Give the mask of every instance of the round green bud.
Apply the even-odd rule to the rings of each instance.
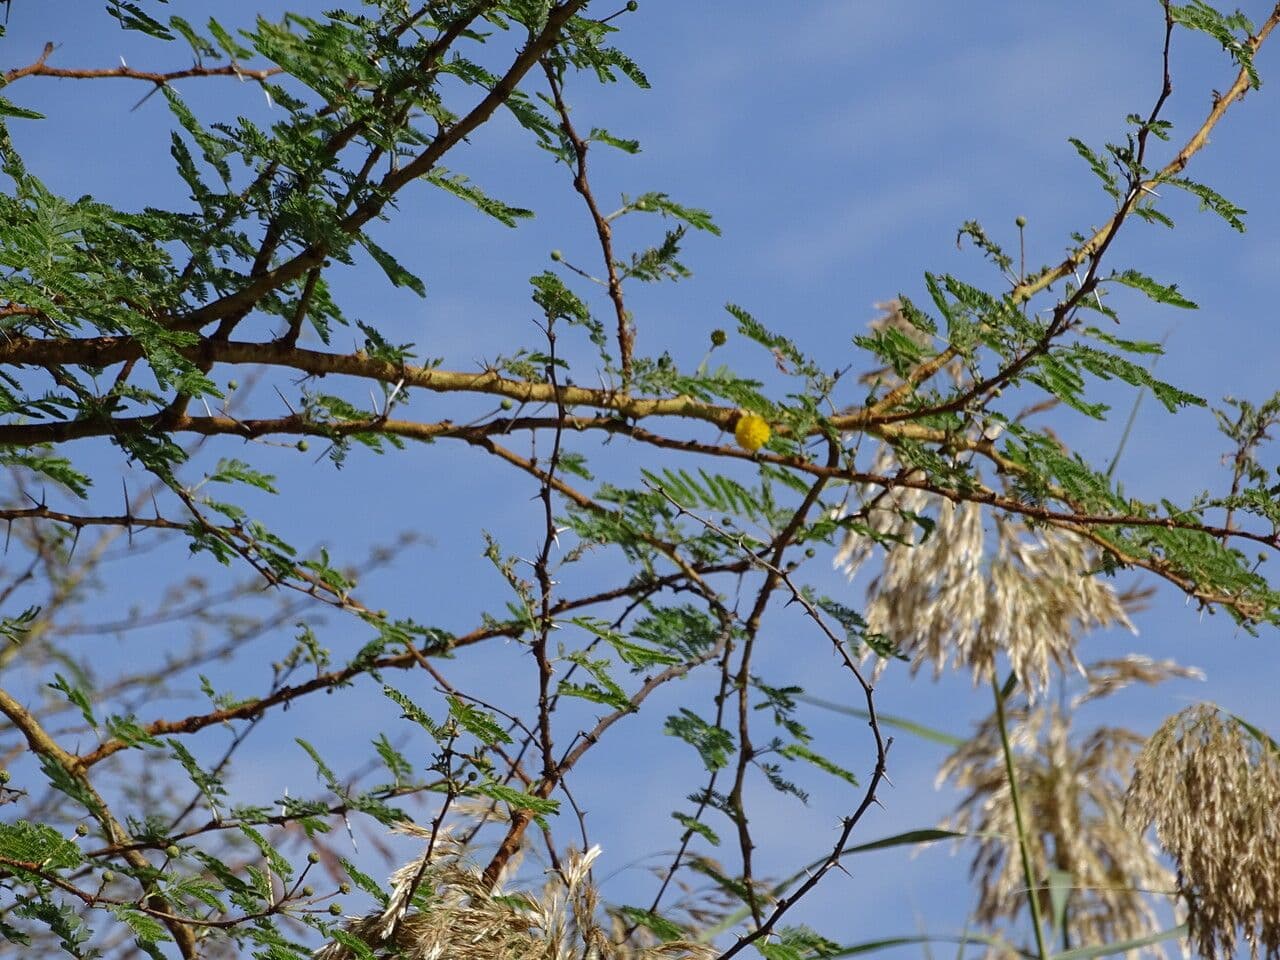
[[[1020,215],[1016,217],[1015,222],[1016,226],[1020,229],[1024,228],[1027,224],[1027,217]]]
[[[165,855],[170,859],[175,859],[181,855],[181,851],[178,846],[171,844],[165,848]]]
[[[710,340],[713,347],[719,347],[724,345],[727,341],[727,335],[725,331],[717,328],[712,331],[710,335]]]
[[[338,888],[340,893],[345,894],[350,894],[352,888],[350,883],[343,881],[345,882],[340,883]]]
[[[646,200],[640,199],[635,202],[634,207],[636,209],[642,211],[646,210],[648,208],[648,204]]]
[[[238,380],[233,379],[228,381],[227,386],[228,390],[233,391],[237,390],[239,386]]]
[[[629,0],[626,4],[626,10],[629,12],[635,12],[638,10],[639,4],[636,0]]]
[[[109,870],[104,870],[101,876],[101,879],[104,884],[112,883],[115,879],[115,875],[113,871]]]
[[[557,249],[553,249],[550,254],[550,258],[555,262],[559,262],[563,261],[563,255],[561,250]]]
[[[342,907],[340,903],[334,902],[329,905],[328,912],[335,917],[342,915]]]
[[[307,862],[313,865],[318,864],[320,860],[320,856],[316,851],[312,851],[307,854]]]
[[[301,452],[306,452],[309,448],[309,442],[305,439],[299,439],[295,445],[297,450]]]
[[[300,893],[306,897],[310,897],[314,895],[315,891],[314,887],[310,885],[305,885],[301,888]]]
[[[804,552],[805,558],[813,559],[816,555],[816,550],[812,547],[808,547]]]
[[[7,769],[0,769],[0,784],[6,784],[10,781],[11,775]]]
[[[77,836],[83,837],[88,835],[89,831],[88,825],[84,823],[77,823],[74,829]]]
[[[514,402],[512,399],[504,397],[500,402],[501,409],[510,411],[514,406]]]

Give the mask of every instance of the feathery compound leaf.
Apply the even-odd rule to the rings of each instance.
[[[1174,186],[1191,193],[1200,199],[1200,209],[1210,211],[1220,217],[1239,233],[1245,233],[1245,225],[1243,219],[1247,212],[1244,208],[1239,207],[1208,186],[1183,177],[1169,177],[1160,181]]]
[[[392,254],[377,244],[365,234],[361,234],[359,239],[361,244],[374,260],[394,286],[408,288],[421,297],[426,297],[426,287],[421,279],[403,266]]]
[[[1067,140],[1088,164],[1090,168],[1102,183],[1105,191],[1116,199],[1120,197],[1120,189],[1118,181],[1109,164],[1080,139],[1072,137]]]
[[[1190,4],[1182,5],[1171,4],[1168,8],[1169,14],[1175,23],[1192,30],[1204,33],[1218,41],[1234,62],[1247,72],[1251,88],[1257,89],[1262,84],[1253,62],[1253,52],[1245,42],[1254,31],[1252,22],[1238,10],[1227,16],[1202,0],[1192,0]]]
[[[10,860],[36,864],[42,869],[62,870],[77,866],[82,862],[81,852],[75,843],[50,826],[19,820],[12,823],[0,823],[0,856]]]
[[[533,210],[512,206],[489,196],[476,186],[464,174],[452,174],[443,168],[437,167],[424,176],[429,182],[466,202],[488,216],[509,227],[516,227],[519,220],[532,218],[534,214]]]
[[[486,746],[512,742],[512,737],[500,724],[492,714],[455,696],[449,696],[448,700],[450,716],[465,730],[470,733]]]
[[[668,716],[664,726],[664,733],[681,739],[695,748],[709,772],[724,768],[728,763],[733,749],[734,739],[726,729],[708,723],[690,709],[682,707],[677,714]]]
[[[1114,272],[1108,277],[1109,281],[1116,282],[1139,290],[1156,302],[1187,309],[1198,309],[1198,305],[1179,294],[1176,284],[1168,285],[1161,284],[1153,279],[1135,270],[1130,269],[1120,272]]]

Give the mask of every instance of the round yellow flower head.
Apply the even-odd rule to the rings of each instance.
[[[738,445],[749,452],[756,452],[767,442],[771,434],[770,426],[765,419],[754,413],[743,413],[737,419],[734,432]]]

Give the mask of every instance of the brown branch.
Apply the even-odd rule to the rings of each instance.
[[[1092,259],[1096,263],[1101,253],[1111,242],[1131,204],[1164,181],[1181,173],[1195,154],[1207,144],[1209,136],[1234,102],[1242,99],[1250,84],[1249,72],[1242,67],[1225,94],[1215,100],[1206,118],[1173,158],[1154,176],[1136,185],[1119,213],[1074,250],[1060,264],[1014,286],[1008,296],[1011,306],[1024,303],[1059,280],[1072,275],[1083,263]],[[918,385],[931,378],[962,352],[952,345],[911,370],[900,384],[864,412],[870,419],[891,411],[905,401]],[[1280,3],[1254,35],[1245,41],[1245,45],[1254,55],[1280,22]],[[1162,89],[1161,104],[1167,95]]]
[[[493,638],[518,636],[522,628],[520,624],[509,622],[483,627],[450,639],[443,649],[428,648],[412,653],[389,654],[373,660],[328,671],[300,684],[282,687],[263,697],[245,701],[234,706],[175,720],[159,719],[143,726],[150,736],[195,733],[208,727],[249,718],[312,693],[338,687],[363,674],[386,669],[410,669],[418,664],[418,657],[470,646]],[[554,616],[614,601],[653,587],[654,580],[636,580],[625,585],[556,604],[551,611]],[[655,579],[663,587],[670,588],[687,581],[691,573],[699,578],[704,574],[742,572],[743,563],[725,563],[684,569]],[[129,743],[113,738],[105,741],[96,748],[74,759],[81,767],[88,768],[127,748]]]
[[[98,822],[111,842],[126,847],[133,842],[130,835],[115,817],[87,775],[87,765],[81,758],[67,752],[48,734],[34,716],[5,690],[0,689],[0,710],[24,736],[31,750],[59,768],[85,791],[88,811]],[[124,850],[124,859],[139,872],[139,880],[145,895],[145,901],[152,909],[168,913],[168,902],[154,891],[156,885],[154,879],[143,879],[154,873],[154,868],[137,849]],[[192,960],[196,957],[196,940],[186,918],[166,915],[164,922],[184,958]]]
[[[562,27],[588,0],[567,0],[549,10],[542,31],[529,39],[507,70],[488,93],[470,112],[442,132],[414,159],[388,172],[378,183],[371,196],[338,224],[338,229],[353,236],[366,224],[378,217],[387,204],[406,185],[426,175],[446,153],[482,125],[510,98],[525,75],[558,40]],[[249,281],[240,289],[183,316],[173,325],[176,329],[195,330],[251,308],[267,295],[324,263],[327,252],[323,245],[312,244],[287,261]]]
[[[5,86],[25,77],[36,76],[70,79],[91,79],[118,78],[138,80],[150,82],[158,88],[178,80],[196,77],[235,77],[243,81],[249,79],[262,83],[271,77],[283,73],[283,69],[279,67],[256,69],[245,68],[235,63],[213,67],[198,65],[185,69],[163,72],[138,70],[123,64],[119,67],[94,69],[62,68],[48,66],[47,61],[56,48],[54,43],[48,42],[39,57],[29,65],[8,70],[3,74]]]
[[[874,699],[874,687],[853,658],[846,642],[835,633],[809,599],[779,564],[782,554],[778,551],[773,562],[765,560],[746,548],[740,537],[733,536],[715,524],[686,509],[663,491],[663,495],[684,515],[688,515],[727,542],[737,545],[752,564],[764,570],[770,582],[787,586],[793,601],[798,603],[824,634],[847,669],[852,673],[862,690],[876,755],[872,776],[857,807],[842,823],[842,828],[830,853],[812,871],[792,895],[778,900],[769,916],[761,921],[749,875],[745,879],[749,905],[756,920],[756,929],[721,954],[718,960],[728,960],[752,943],[768,935],[785,913],[810,891],[842,858],[854,830],[871,805],[877,801],[876,793],[887,772],[887,756],[893,738],[885,738],[880,727]],[[791,525],[803,522],[803,515],[797,511]]]
[[[542,65],[550,87],[562,130],[574,152],[576,163],[573,182],[576,191],[582,196],[595,228],[605,267],[608,293],[615,312],[623,392],[629,391],[632,377],[632,357],[634,346],[634,330],[625,306],[622,285],[613,251],[612,227],[608,218],[600,210],[592,192],[588,178],[587,167],[588,142],[578,134],[570,119],[569,110],[563,99],[561,85],[551,64],[544,58]]]
[[[921,477],[899,478],[812,463],[799,457],[763,453],[751,454],[735,447],[674,439],[648,431],[616,418],[569,418],[567,424],[575,429],[615,432],[656,447],[724,458],[766,462],[806,474],[883,487],[901,485],[935,493],[957,502],[966,501],[992,506],[1013,515],[1048,522],[1075,532],[1095,527],[1176,529],[1202,533],[1220,539],[1238,539],[1280,550],[1280,538],[1274,535],[1167,517],[1126,514],[1101,514],[1076,506],[1064,491],[1048,491],[1071,509],[1055,510],[1013,498],[981,485],[963,490],[948,489]],[[415,439],[457,438],[485,449],[538,477],[541,473],[528,460],[493,442],[492,435],[510,432],[513,428],[530,429],[554,426],[555,420],[537,419],[514,423],[505,420],[474,426],[458,426],[449,421],[430,424],[374,418],[364,421],[315,423],[298,414],[272,420],[239,420],[228,417],[181,417],[173,426],[174,432],[253,437],[276,433],[299,433],[320,436],[383,433]],[[68,421],[46,424],[0,426],[0,443],[32,443],[145,429],[154,423],[153,416],[109,421]],[[1147,569],[1181,588],[1203,603],[1229,606],[1250,620],[1265,614],[1260,604],[1205,589],[1164,561],[1131,555],[1093,532],[1087,536],[1122,563]],[[623,408],[644,409],[651,415],[691,416],[710,422],[733,416],[737,411],[702,404],[685,397],[651,400],[630,400],[602,391],[562,386],[561,395],[614,403]],[[990,459],[998,468],[1023,475],[1025,469],[998,453],[993,442],[954,437],[909,423],[876,428],[872,431],[883,438],[932,439],[954,449],[970,450]],[[580,506],[598,510],[604,509],[557,478],[554,488]],[[504,381],[524,391],[549,392],[544,385]],[[474,374],[477,383],[493,386],[497,377]],[[252,545],[233,541],[231,545],[240,552]],[[653,545],[666,552],[670,546],[654,540]],[[231,528],[209,527],[225,535]],[[470,380],[474,375],[446,375]]]

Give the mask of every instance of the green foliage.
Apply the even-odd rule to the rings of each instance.
[[[386,910],[394,893],[332,845],[395,826],[435,845],[407,896],[406,927],[465,909],[511,908],[510,929],[531,930],[537,871],[510,869],[537,841],[548,844],[550,920],[587,937],[597,890],[565,907],[572,864],[564,825],[581,816],[575,765],[618,727],[661,732],[696,752],[702,770],[672,818],[679,839],[652,906],[600,906],[626,927],[668,944],[720,938],[773,960],[807,960],[929,940],[925,935],[841,946],[816,930],[779,922],[792,897],[854,853],[977,836],[961,830],[914,829],[866,843],[858,819],[884,797],[885,727],[962,750],[975,744],[869,707],[875,671],[920,655],[851,599],[826,596],[815,560],[841,545],[875,560],[947,546],[944,501],[978,504],[1016,527],[1086,542],[1083,577],[1140,568],[1251,629],[1280,622],[1280,599],[1249,546],[1276,547],[1280,494],[1269,443],[1280,416],[1280,395],[1257,403],[1233,397],[1215,416],[1227,442],[1227,484],[1184,501],[1138,500],[1035,415],[1107,417],[1099,383],[1151,395],[1173,416],[1206,401],[1152,373],[1162,345],[1119,336],[1124,286],[1163,308],[1195,309],[1178,285],[1114,262],[1131,219],[1173,227],[1152,186],[1175,186],[1241,233],[1245,210],[1184,173],[1196,150],[1172,152],[1173,125],[1159,114],[1130,114],[1116,143],[1069,142],[1101,186],[1100,230],[1075,236],[1062,263],[1027,271],[1025,218],[1014,248],[973,219],[957,228],[997,282],[932,271],[845,355],[831,356],[727,303],[739,338],[706,336],[655,344],[649,319],[663,301],[632,299],[637,284],[687,279],[690,239],[722,232],[709,212],[659,191],[628,192],[623,162],[641,146],[601,121],[588,85],[650,81],[617,40],[636,5],[599,9],[584,0],[392,1],[239,25],[157,18],[159,4],[109,0],[107,16],[184,66],[167,75],[121,65],[111,82],[142,82],[154,98],[180,203],[124,211],[92,196],[63,197],[0,128],[0,413],[10,494],[3,507],[16,564],[0,626],[10,737],[0,800],[15,807],[0,829],[0,936],[30,953],[309,957],[321,937],[332,960],[383,955],[317,877]],[[498,471],[517,470],[533,521],[513,534],[506,501],[483,504],[493,519],[482,546],[498,593],[453,632],[366,606],[361,566],[321,528],[284,538],[280,514],[250,515],[269,493],[276,512],[309,493],[298,469],[329,469],[376,452],[386,472],[419,468],[400,454],[429,443],[428,455],[465,445]],[[460,353],[439,330],[411,334],[358,299],[367,278],[436,298],[444,269],[379,225],[432,198],[423,228],[453,239],[463,216],[519,228],[553,199],[493,196],[480,185],[500,119],[501,163],[516,170],[549,153],[598,250],[529,277],[533,324],[495,344],[477,316]],[[359,724],[346,699],[371,681],[403,722],[364,732],[369,762],[354,769],[320,730],[294,737],[318,779],[310,794],[241,798],[240,743],[324,693],[337,722]],[[759,786],[805,803],[820,789],[851,798],[836,845],[781,882],[752,866]],[[829,649],[860,707],[837,706],[875,727],[868,743],[825,742],[809,719],[816,702],[788,671],[814,635]],[[173,541],[189,545],[194,573],[174,589],[139,580],[121,617],[77,619],[84,599],[110,580],[113,562]],[[1172,23],[1213,39],[1256,89],[1256,30],[1246,17],[1197,1],[1165,8]],[[114,676],[71,638],[154,630],[165,659]],[[1070,941],[1075,875],[1055,869],[1045,899],[1056,939]],[[733,442],[744,412],[766,420],[771,438],[759,451]],[[0,119],[45,124],[15,86],[0,99]],[[471,506],[442,502],[431,482],[402,523]],[[1059,960],[1152,945],[1176,930],[1067,952]],[[506,643],[510,660],[481,671],[454,662]],[[426,874],[448,864],[472,884],[457,898]],[[219,564],[251,577],[219,592],[204,577]],[[986,576],[991,553],[959,550],[969,579]],[[185,86],[228,79],[225,104]],[[43,59],[9,76],[33,85],[52,69]],[[393,510],[380,491],[359,491],[359,510]],[[270,111],[248,117],[240,89],[263,96]],[[319,464],[276,465],[315,442]],[[507,250],[485,246],[485,267],[506,270]],[[102,505],[123,470],[125,505]],[[514,893],[491,896],[494,878],[506,875]]]
[[[83,859],[79,849],[73,841],[62,836],[51,826],[18,820],[12,823],[0,824],[0,856],[7,860],[28,863],[55,870],[64,870],[79,866]]]

